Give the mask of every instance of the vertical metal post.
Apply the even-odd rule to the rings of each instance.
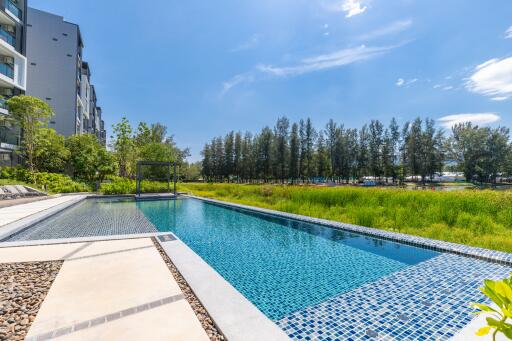
[[[140,160],[137,164],[137,176],[136,181],[137,179],[136,188],[136,194],[139,198],[140,196],[140,187],[141,169],[141,165]]]
[[[167,183],[168,187],[166,188],[168,189],[167,193],[171,192],[170,191],[170,178],[171,174],[170,163],[167,163],[168,170],[167,171]]]
[[[176,168],[177,164],[175,160],[174,162],[174,194],[176,197],[177,189],[177,173]]]

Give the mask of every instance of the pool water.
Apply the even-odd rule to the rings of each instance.
[[[278,320],[284,316],[376,280],[387,275],[436,256],[437,252],[308,223],[208,203],[193,199],[168,201],[150,201],[136,202],[137,206],[159,231],[170,231],[174,233],[265,314],[271,319]]]
[[[6,241],[43,239],[152,232],[173,232],[240,292],[272,320],[277,321],[285,316],[377,280],[385,276],[439,255],[434,251],[313,224],[260,213],[253,211],[209,203],[195,199],[144,201],[139,202],[122,200],[88,199],[41,222],[11,237]]]

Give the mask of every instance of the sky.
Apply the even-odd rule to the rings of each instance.
[[[29,6],[64,16],[65,20],[79,24],[85,44],[84,59],[89,62],[109,136],[113,124],[125,115],[135,127],[139,121],[160,122],[166,125],[180,147],[190,147],[190,161],[198,161],[204,143],[231,130],[257,132],[266,125],[273,126],[278,117],[285,116],[294,121],[310,116],[318,129],[322,128],[330,118],[349,127],[359,127],[373,119],[388,122],[394,116],[401,124],[418,116],[434,118],[439,126],[448,130],[453,123],[468,121],[483,125],[512,127],[512,0],[502,0],[221,0],[215,1],[193,0],[114,1],[96,0],[29,0]]]

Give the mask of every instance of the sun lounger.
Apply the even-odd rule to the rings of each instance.
[[[24,186],[20,185],[14,185],[14,186],[19,193],[23,196],[25,197],[34,196],[38,196],[39,194],[37,193],[28,191]]]
[[[10,185],[7,185],[3,187],[4,191],[7,191],[11,196],[11,198],[17,198],[22,196],[14,186]]]
[[[0,189],[0,200],[6,199],[10,199],[10,195],[3,190],[1,186]]]

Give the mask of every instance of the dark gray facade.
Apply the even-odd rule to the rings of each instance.
[[[27,94],[45,100],[52,108],[56,115],[51,120],[49,126],[61,134],[67,136],[75,134],[92,133],[100,137],[101,133],[91,121],[95,118],[96,104],[97,100],[95,91],[91,84],[91,72],[89,64],[83,61],[82,55],[83,43],[79,26],[65,21],[63,17],[35,9],[29,7],[28,11],[27,34],[27,51],[28,69]],[[94,101],[91,99],[94,91]]]
[[[27,61],[25,56],[26,48],[26,36],[27,2],[24,0],[5,0],[0,2],[0,166],[12,166],[21,162],[21,157],[17,152],[21,139],[19,127],[14,126],[6,120],[9,114],[5,103],[11,97],[17,95],[24,94],[26,89],[27,69]]]

